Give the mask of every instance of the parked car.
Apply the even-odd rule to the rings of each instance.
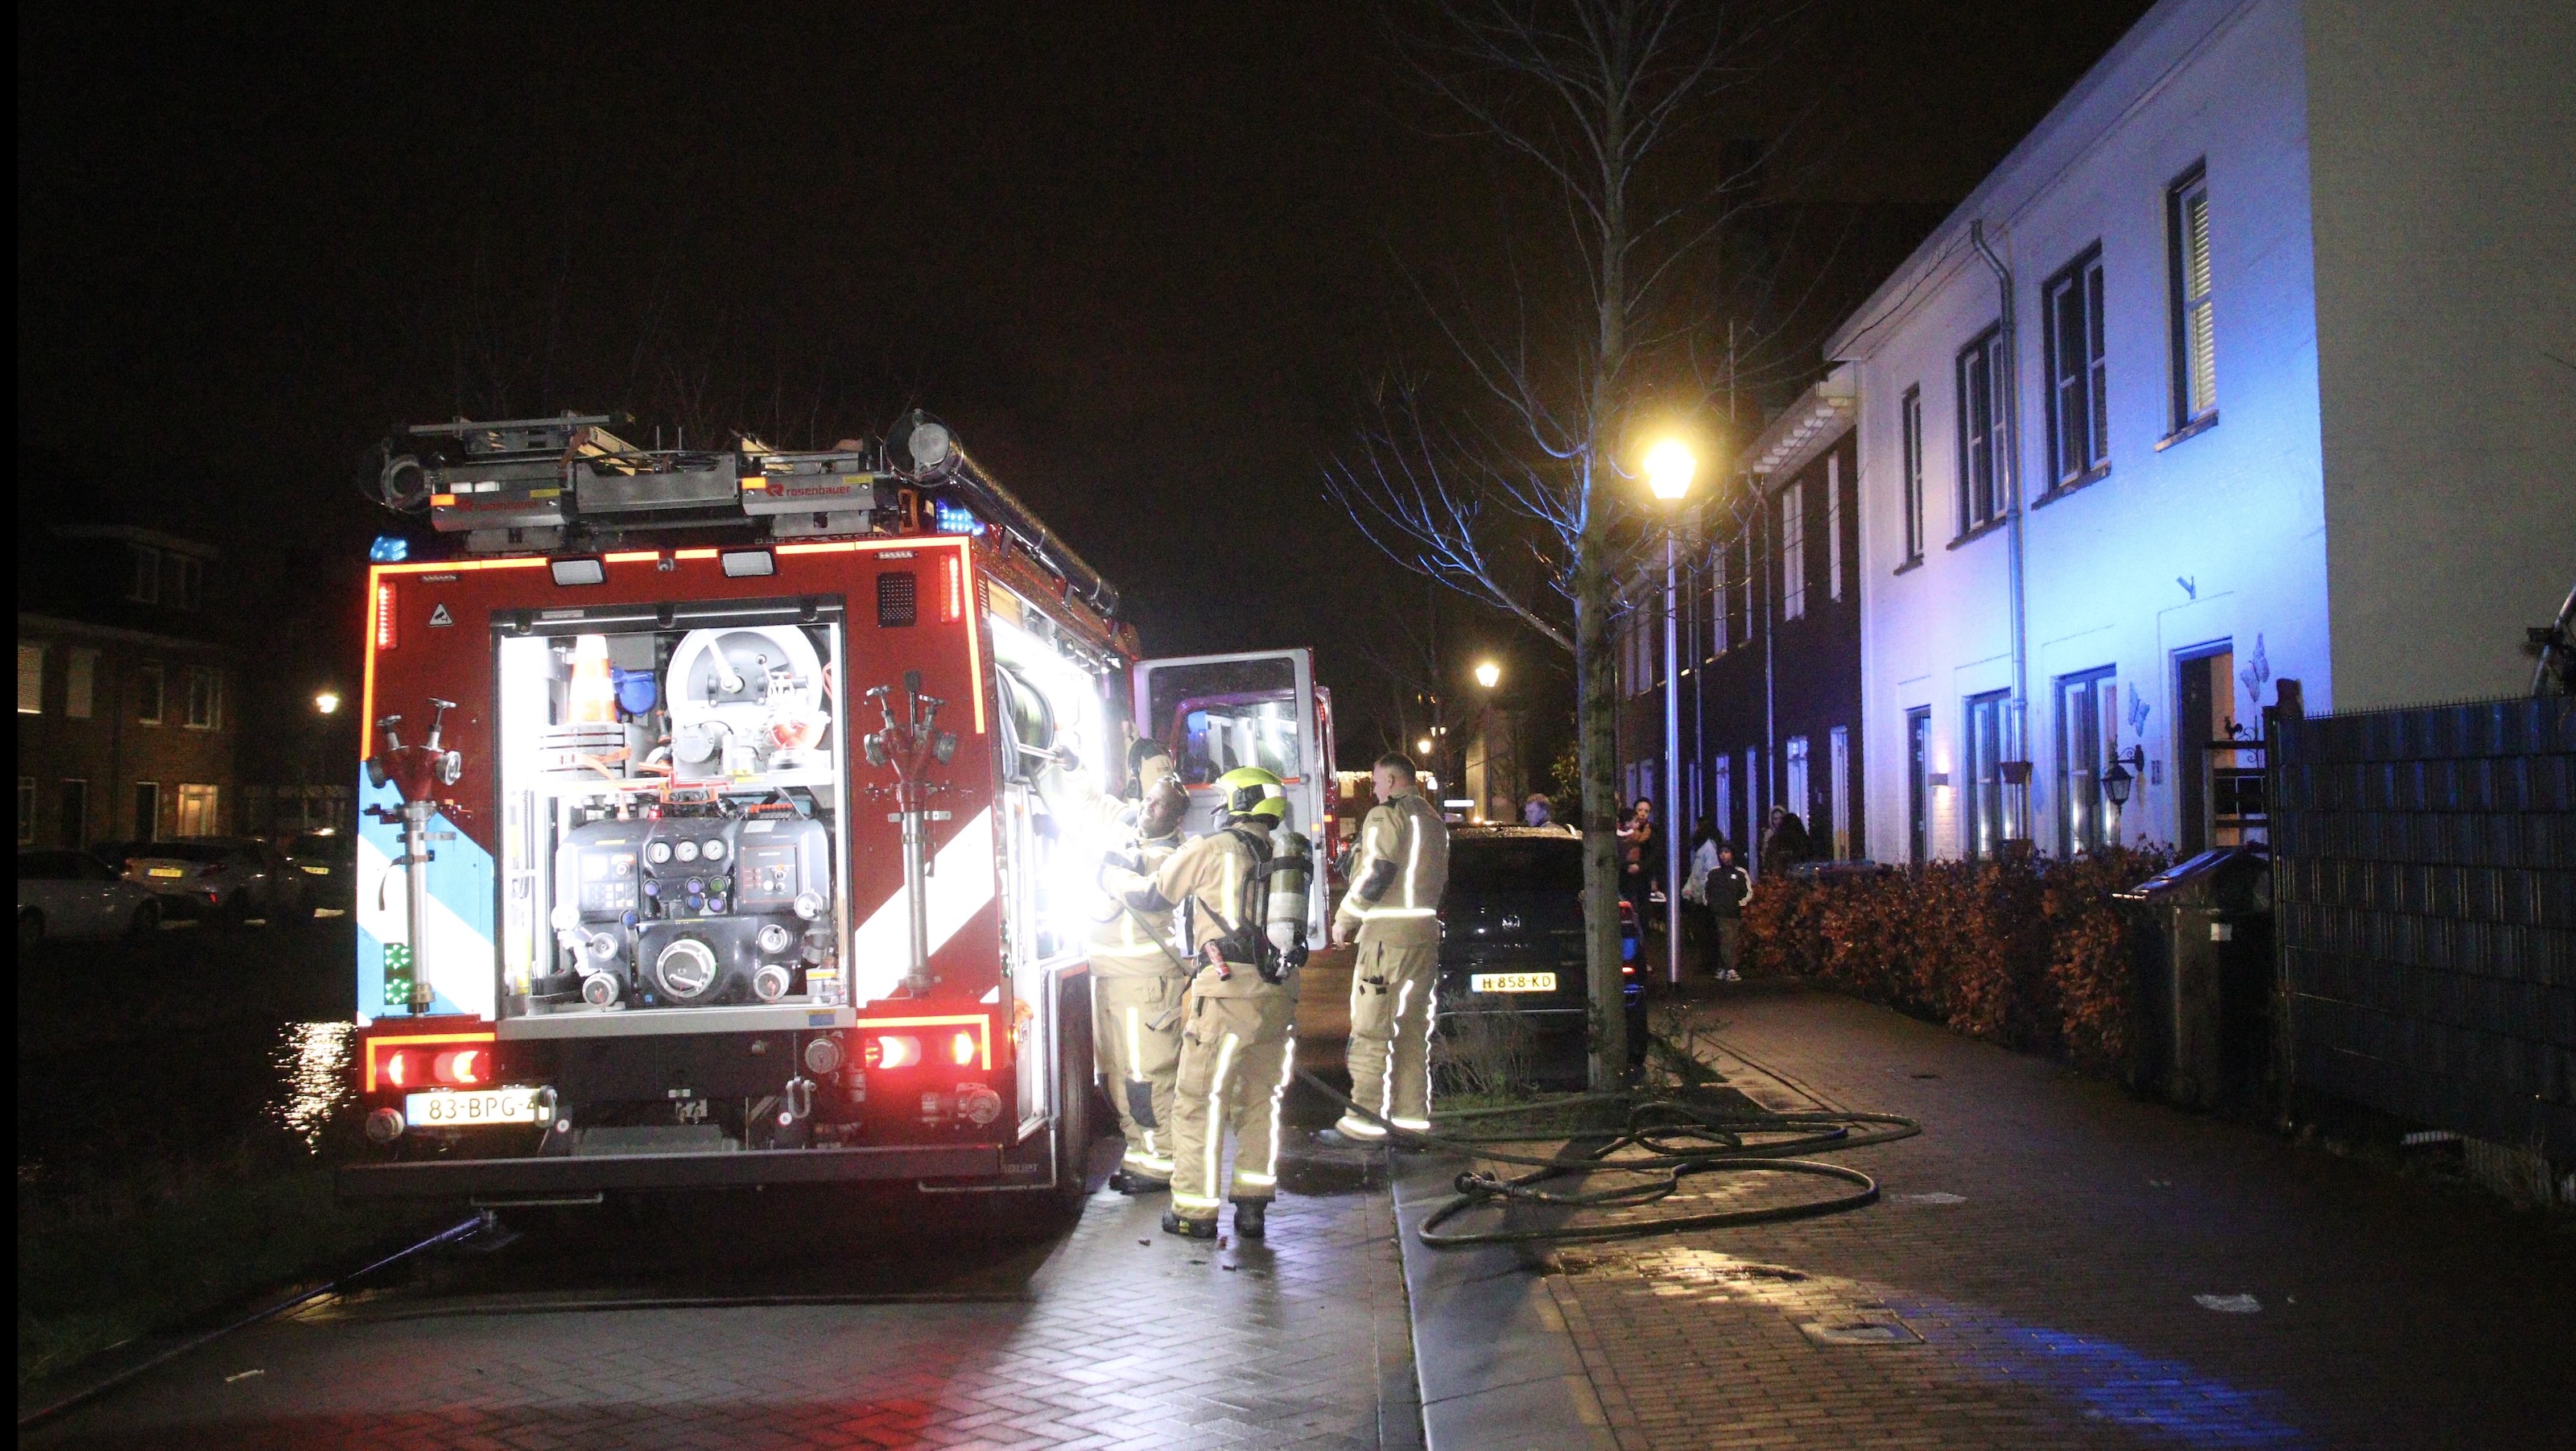
[[[272,925],[296,925],[311,918],[311,906],[299,874],[271,844],[256,838],[196,838],[160,841],[130,850],[125,878],[163,897],[165,908],[180,908],[235,925],[260,919]]]
[[[147,937],[159,928],[163,904],[153,893],[121,878],[113,867],[88,853],[74,850],[21,848],[18,853],[18,939],[21,946],[50,938]]]
[[[287,841],[283,853],[287,863],[302,879],[306,902],[314,908],[347,912],[354,908],[355,835],[344,831],[320,831],[298,834]]]
[[[1449,878],[1440,913],[1442,924],[1437,1027],[1455,1054],[1479,1044],[1509,1044],[1511,1056],[1526,1061],[1529,1078],[1537,1086],[1581,1088],[1586,1084],[1588,1014],[1582,885],[1583,842],[1578,835],[1557,827],[1484,826],[1455,828],[1451,837]],[[1634,909],[1620,903],[1624,992],[1629,1066],[1633,1073],[1645,1060],[1646,1019],[1643,988],[1637,976],[1638,930]]]

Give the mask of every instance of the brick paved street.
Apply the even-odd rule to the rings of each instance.
[[[1751,986],[1696,1013],[1732,1083],[1779,1108],[1814,1102],[1919,1116],[1923,1137],[1840,1156],[1881,1179],[1883,1204],[1831,1218],[1562,1250],[1546,1287],[1575,1340],[1621,1447],[2568,1446],[2576,1411],[2576,1238],[2466,1192],[2396,1180],[2243,1126],[2187,1116],[1892,1013],[1820,993]]]
[[[1420,1444],[1409,1336],[1385,1190],[1309,1176],[1277,1206],[1265,1246],[1190,1244],[1155,1232],[1163,1202],[1097,1194],[1070,1236],[989,1263],[916,1235],[870,1248],[867,1217],[848,1211],[805,1232],[849,1235],[855,1250],[744,1264],[715,1251],[744,1202],[705,1196],[670,1217],[636,1223],[595,1211],[476,1259],[460,1255],[420,1282],[230,1338],[44,1430],[30,1445],[457,1448],[640,1447],[952,1447],[1401,1448]],[[910,1217],[953,1214],[947,1200],[903,1200]],[[712,1264],[688,1273],[693,1240]]]

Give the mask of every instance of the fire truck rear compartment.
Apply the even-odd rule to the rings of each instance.
[[[679,606],[621,612],[624,618],[551,620],[498,638],[501,898],[496,946],[505,1039],[803,1025],[795,1010],[845,1010],[843,873],[844,769],[838,611],[802,605],[732,605],[722,618],[686,618]],[[753,1016],[721,1010],[764,1005],[790,1011]]]

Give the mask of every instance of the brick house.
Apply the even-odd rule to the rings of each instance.
[[[225,834],[235,826],[235,734],[230,712],[235,670],[212,611],[221,560],[215,546],[159,531],[126,525],[74,525],[27,531],[21,537],[18,624],[18,843],[87,847],[108,841]]]

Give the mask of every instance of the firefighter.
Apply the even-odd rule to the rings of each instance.
[[[1403,754],[1391,753],[1376,761],[1372,775],[1378,803],[1363,821],[1348,890],[1333,920],[1332,936],[1336,945],[1356,941],[1347,1054],[1353,1101],[1403,1129],[1429,1130],[1428,1042],[1434,1019],[1439,935],[1437,912],[1447,879],[1449,832],[1435,809],[1421,797],[1415,765]],[[1356,1112],[1346,1112],[1334,1128],[1344,1139],[1381,1141],[1387,1130]]]
[[[1181,1036],[1180,1019],[1190,973],[1172,947],[1172,911],[1135,908],[1125,898],[1150,884],[1177,846],[1189,796],[1171,774],[1169,753],[1158,751],[1138,777],[1152,780],[1135,808],[1131,840],[1103,855],[1099,879],[1107,895],[1104,917],[1092,929],[1087,953],[1093,981],[1093,1043],[1098,1074],[1110,1096],[1127,1146],[1112,1186],[1134,1196],[1167,1190],[1173,1171],[1169,1137]]]
[[[1192,1238],[1214,1238],[1219,1210],[1230,1197],[1238,1237],[1264,1238],[1267,1207],[1275,1194],[1280,1102],[1294,1067],[1295,970],[1304,960],[1302,884],[1292,907],[1285,889],[1273,913],[1273,872],[1308,869],[1292,850],[1274,856],[1274,836],[1284,821],[1287,800],[1280,778],[1265,769],[1241,768],[1219,777],[1218,830],[1180,846],[1126,902],[1141,911],[1182,911],[1191,960],[1198,966],[1185,995],[1171,1139],[1175,1164],[1163,1230]],[[1229,1185],[1218,1183],[1226,1128],[1236,1137],[1236,1158]]]

